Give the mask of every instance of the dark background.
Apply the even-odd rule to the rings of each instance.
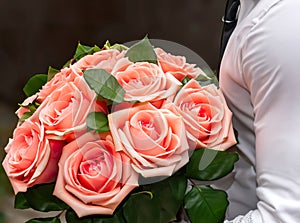
[[[16,125],[17,119],[14,113],[17,108],[17,104],[25,99],[22,89],[28,78],[34,74],[47,73],[48,65],[57,68],[61,68],[67,60],[71,58],[79,41],[85,45],[95,45],[102,46],[107,39],[112,43],[122,43],[140,39],[147,35],[151,39],[160,39],[172,41],[185,46],[192,50],[202,57],[213,70],[217,70],[218,62],[219,46],[222,27],[221,20],[225,6],[225,0],[105,0],[72,0],[0,0],[0,138],[0,162],[4,155],[3,147],[7,144],[8,138],[12,136],[12,132]],[[5,177],[0,168],[0,223],[1,221],[1,211],[16,221],[18,216],[23,223],[23,216],[14,213],[10,199],[10,205],[3,194],[7,193],[3,188]],[[5,206],[7,210],[2,210]]]
[[[225,6],[225,0],[112,0],[75,0],[71,1],[67,0],[0,0],[0,125],[0,152],[7,143],[7,139],[11,136],[17,120],[14,114],[18,104],[25,99],[22,89],[28,78],[34,74],[47,73],[48,65],[60,69],[67,60],[72,57],[79,41],[85,45],[95,45],[102,46],[107,39],[112,43],[122,43],[142,39],[146,34],[151,39],[161,39],[175,42],[191,49],[203,58],[213,70],[217,70],[218,62],[219,46],[222,27],[221,19]]]

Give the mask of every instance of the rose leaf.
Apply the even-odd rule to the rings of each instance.
[[[125,223],[125,221],[123,218],[122,213],[122,209],[117,210],[112,216],[102,215],[95,215],[87,216],[79,218],[78,217],[75,212],[71,209],[68,209],[66,213],[66,222],[71,223]]]
[[[220,151],[209,149],[199,149],[194,151],[191,157],[189,162],[186,167],[186,175],[187,177],[205,181],[210,180],[215,180],[220,178],[228,174],[233,170],[235,162],[238,160],[238,156],[236,153],[232,153],[224,151]]]
[[[99,51],[101,51],[101,49],[97,46],[96,45],[92,47],[90,46],[83,45],[79,43],[78,44],[78,45],[75,52],[75,55],[72,57],[77,61],[83,57],[87,55],[89,55]]]
[[[126,222],[135,223],[150,223],[159,222],[160,216],[160,202],[157,196],[149,196],[149,194],[145,193],[134,193],[136,194],[131,194],[131,195],[124,205],[123,208],[123,212]]]
[[[121,85],[120,85],[115,77],[104,69],[91,69],[83,71],[84,75],[84,78],[90,87],[92,89],[99,95],[114,102],[119,103],[124,101],[124,97],[125,92]]]
[[[27,82],[24,87],[23,90],[27,97],[33,95],[41,89],[43,85],[47,83],[48,77],[48,75],[44,74],[38,74],[33,76],[27,81]]]
[[[58,72],[59,74],[59,70],[54,68],[50,66],[48,68],[48,72],[47,81],[50,81]]]
[[[159,201],[159,205],[161,210],[160,221],[158,222],[170,222],[176,220],[176,216],[183,202],[183,201],[187,186],[187,181],[186,177],[182,174],[180,175],[176,175],[169,177],[162,181],[144,186],[144,189],[151,191],[153,193],[153,197],[156,197]]]
[[[152,45],[147,37],[145,37],[145,38],[133,45],[129,48],[125,56],[128,57],[129,60],[135,63],[136,62],[147,62],[157,64],[157,57]]]
[[[54,187],[54,183],[50,183],[52,184],[46,184],[36,185],[30,188],[25,192],[19,192],[17,196],[18,198],[17,202],[15,202],[15,206],[19,206],[23,208],[27,208],[29,206],[35,210],[43,212],[54,211],[59,211],[67,209],[68,207],[66,204],[59,199],[52,195],[53,193]]]
[[[200,186],[195,186],[189,191],[185,197],[184,202],[184,208],[188,215],[191,222],[199,222],[216,223],[223,222],[228,204],[227,195],[224,191],[212,189],[211,187],[202,185]]]
[[[101,112],[91,112],[87,117],[86,121],[88,129],[95,130],[99,133],[104,132],[108,132],[109,130],[108,120],[106,114],[105,114]]]
[[[47,218],[35,218],[27,221],[24,223],[59,223],[61,222],[59,218],[57,217],[52,217]]]

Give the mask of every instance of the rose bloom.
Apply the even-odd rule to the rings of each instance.
[[[221,91],[213,84],[203,87],[196,81],[192,79],[179,91],[174,100],[174,103],[177,107],[177,111],[183,118],[187,132],[188,140],[198,148],[209,148],[217,150],[225,150],[236,143],[232,125],[232,114],[227,105],[224,97]]]
[[[117,151],[123,151],[129,155],[132,159],[134,169],[144,177],[170,176],[187,163],[189,159],[188,154],[188,147],[184,125],[181,117],[176,115],[170,111],[165,109],[158,109],[149,103],[143,103],[143,104],[127,109],[117,111],[108,115],[109,124],[115,145]]]
[[[69,67],[74,71],[74,72],[80,75],[83,75],[82,70],[93,69],[103,69],[110,73],[111,73],[113,69],[117,62],[125,56],[125,51],[121,51],[114,49],[108,49],[106,50],[102,50],[91,55],[87,55],[83,57],[78,61]]]
[[[130,164],[130,159],[122,152],[116,152],[110,135],[104,139],[100,139],[98,135],[90,133],[86,133],[79,138],[66,145],[63,151],[59,164],[59,172],[54,191],[54,195],[69,205],[77,214],[80,217],[96,214],[111,215],[124,198],[137,186],[138,176],[133,170]]]
[[[67,82],[59,88],[53,88],[51,94],[46,99],[39,107],[36,112],[39,116],[39,120],[42,122],[45,127],[47,134],[51,134],[55,139],[66,139],[69,141],[73,139],[74,137],[79,136],[86,131],[86,118],[90,112],[97,111],[106,113],[107,109],[105,103],[97,102],[96,99],[96,93],[92,90],[89,87],[83,78],[84,77],[76,77],[73,82]]]
[[[24,123],[16,128],[13,135],[13,139],[10,139],[8,145],[4,148],[7,154],[3,162],[3,166],[12,185],[15,193],[28,191],[26,189],[37,184],[53,182],[56,177],[58,169],[57,163],[60,157],[62,148],[64,145],[64,141],[48,140],[45,134],[43,127],[38,122],[33,122],[28,118]]]
[[[151,63],[143,62],[138,62],[130,65],[123,71],[116,72],[114,75],[118,81],[125,91],[124,99],[128,101],[138,101],[142,102],[159,100],[164,98],[173,97],[176,93],[181,85],[179,81],[170,74],[166,74],[162,71],[160,67],[155,64]]]
[[[37,101],[40,103],[41,103],[52,93],[54,89],[58,89],[65,85],[67,83],[72,82],[76,79],[75,78],[79,76],[78,74],[74,73],[72,69],[68,68],[63,68],[59,73],[55,74],[55,76],[43,86],[41,90],[37,93],[38,97]]]
[[[176,78],[180,81],[181,81],[186,77],[192,78],[196,78],[199,74],[204,74],[204,73],[199,67],[195,67],[195,64],[190,64],[186,62],[186,58],[183,56],[176,56],[166,52],[160,48],[155,48],[155,51],[157,55],[157,59],[160,65],[165,73],[170,73]]]

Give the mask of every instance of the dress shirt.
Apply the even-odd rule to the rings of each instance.
[[[239,133],[239,144],[235,147],[240,157],[233,172],[222,181],[218,187],[227,191],[230,203],[225,223],[300,223],[300,0],[241,0],[237,26],[229,40],[220,67],[220,86],[234,115],[233,120],[234,127]]]

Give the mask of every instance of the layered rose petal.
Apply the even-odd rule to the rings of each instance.
[[[116,64],[119,61],[125,56],[125,52],[124,51],[120,52],[119,50],[113,49],[110,49],[106,50],[102,50],[91,55],[87,55],[83,57],[77,62],[70,66],[70,67],[73,71],[79,75],[83,76],[82,70],[93,69],[103,69],[110,73],[111,73]]]
[[[46,133],[53,135],[54,138],[63,139],[73,139],[75,133],[79,136],[85,131],[86,127],[86,119],[89,113],[93,111],[97,111],[106,113],[107,111],[105,103],[100,103],[96,101],[96,95],[94,91],[92,91],[82,77],[76,77],[73,82],[69,82],[60,87],[61,88],[54,89],[50,96],[41,104],[37,111],[40,120],[46,128]]]
[[[63,68],[59,73],[55,74],[55,75],[51,80],[46,83],[38,93],[38,102],[41,103],[56,89],[58,89],[65,85],[67,83],[73,82],[78,75],[71,69],[69,68]]]
[[[195,143],[197,148],[210,148],[218,150],[225,150],[236,143],[232,125],[232,114],[227,106],[222,92],[214,85],[209,85],[202,88],[196,80],[191,80],[179,91],[174,100],[174,104],[176,105],[177,111],[183,118],[187,132],[187,134],[191,144]]]
[[[139,173],[145,177],[170,176],[176,171],[188,162],[188,146],[185,131],[184,124],[181,118],[170,111],[165,109],[158,109],[149,103],[145,103],[131,108],[118,111],[108,115],[110,129],[114,140],[115,146],[118,151],[124,151],[131,157],[133,164],[133,168]]]
[[[57,182],[53,194],[65,202],[77,213],[79,217],[96,214],[112,214],[116,208],[129,193],[133,189],[137,186],[138,177],[131,167],[129,158],[122,152],[116,152],[110,136],[107,136],[105,140],[99,138],[99,136],[91,133],[87,133],[70,143],[65,147],[61,158],[59,162],[59,172]]]
[[[155,50],[157,57],[159,63],[165,73],[169,73],[171,74],[180,81],[181,81],[186,77],[192,78],[196,78],[199,74],[204,74],[204,73],[198,66],[197,68],[195,64],[190,64],[186,62],[186,58],[183,56],[176,56],[166,52],[160,48],[155,48]]]
[[[129,101],[138,101],[142,102],[159,100],[171,97],[175,95],[181,85],[179,81],[170,74],[166,74],[162,71],[160,67],[155,64],[143,62],[138,62],[128,66],[124,71],[119,71],[114,74],[116,78],[125,91],[124,98]]]
[[[18,126],[14,132],[13,139],[11,139],[5,149],[7,154],[3,162],[3,166],[13,187],[15,193],[24,192],[30,187],[36,184],[53,182],[56,177],[58,167],[56,166],[59,159],[64,142],[62,141],[54,141],[46,139],[43,127],[39,124],[28,119],[22,125]]]

